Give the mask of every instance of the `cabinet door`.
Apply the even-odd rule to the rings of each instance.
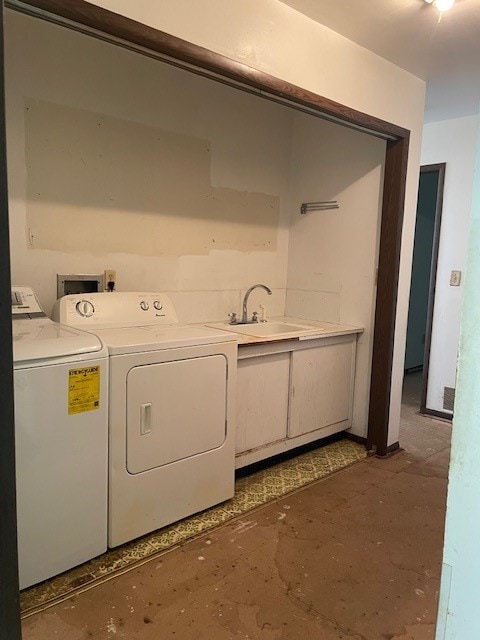
[[[237,409],[236,454],[241,453],[286,438],[287,432],[289,376],[290,356],[289,352],[271,355],[259,356],[239,360],[237,372]]]
[[[295,351],[292,355],[290,417],[288,433],[289,437],[295,437],[334,424],[341,422],[339,430],[350,427],[351,417],[351,406],[353,387],[353,369],[354,345],[352,341],[351,341]]]

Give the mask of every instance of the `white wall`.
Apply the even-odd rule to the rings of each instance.
[[[7,137],[13,283],[33,286],[48,313],[56,297],[56,273],[102,273],[107,268],[116,269],[119,290],[161,290],[171,292],[181,321],[222,320],[231,311],[239,311],[242,292],[254,282],[266,282],[275,292],[268,300],[269,314],[283,314],[288,250],[290,150],[293,115],[292,110],[52,24],[7,11],[5,28],[6,52]],[[152,149],[145,143],[155,132],[171,141],[173,150],[183,149],[184,171],[178,184],[166,185],[164,175],[148,176],[144,191],[139,193],[143,156]],[[238,220],[242,213],[251,214],[248,207],[258,201],[280,202],[279,220],[267,229],[255,215],[248,221]],[[225,199],[225,208],[209,221],[209,208],[195,209],[198,182],[210,199],[220,192]],[[203,244],[200,232],[213,226],[219,231],[235,228],[220,250]],[[113,132],[102,141],[112,149],[101,167],[94,130],[97,122]],[[155,219],[154,230],[172,232],[172,239],[159,250],[149,235],[149,217]],[[193,203],[178,215],[167,218],[161,200],[175,200],[176,194],[179,202]],[[164,191],[157,208],[146,206],[148,179],[164,185],[149,191]],[[173,155],[163,157],[165,174],[175,160]],[[271,247],[256,247],[263,236],[272,239]],[[192,161],[199,148],[204,162],[201,167]],[[234,205],[239,207],[234,227],[231,220]],[[128,252],[129,239],[137,242],[136,248]],[[78,179],[68,183],[76,165]],[[80,147],[89,155],[79,161]],[[97,163],[86,177],[85,172],[92,162]],[[174,170],[168,179],[177,180]]]
[[[446,162],[443,208],[439,250],[437,275],[427,396],[427,408],[444,412],[443,405],[444,387],[456,387],[456,371],[461,315],[461,304],[464,286],[463,279],[460,287],[451,287],[449,283],[451,270],[460,270],[465,275],[475,159],[475,147],[479,120],[477,115],[424,125],[421,161],[422,165]]]
[[[385,151],[385,142],[367,135],[297,114],[294,121],[292,152],[292,212],[289,251],[286,309],[287,315],[361,326],[365,329],[358,344],[352,433],[366,437],[370,382],[379,240],[379,227]],[[338,199],[340,209],[300,214],[300,203]]]
[[[397,124],[411,130],[404,224],[393,370],[388,445],[398,440],[409,291],[424,102],[425,96],[425,83],[403,70],[276,0],[231,0],[227,3],[221,0],[164,0],[160,3],[142,0],[133,3],[128,0],[97,0],[92,3],[194,43],[356,109]]]
[[[230,0],[227,4],[221,0],[164,0],[160,3],[154,3],[150,0],[97,0],[91,3],[105,8],[212,50],[349,106],[414,130],[417,137],[420,133],[419,126],[422,122],[425,87],[424,82],[375,54],[276,0]]]
[[[478,435],[480,419],[480,334],[479,330],[480,300],[479,290],[480,270],[480,135],[476,141],[476,166],[473,188],[468,249],[468,271],[466,275],[459,354],[458,385],[452,436],[452,450],[449,477],[445,539],[436,640],[464,640],[478,637],[480,589],[478,578],[480,571],[478,524],[480,517],[480,445]]]

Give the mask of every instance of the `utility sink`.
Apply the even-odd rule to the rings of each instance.
[[[292,337],[296,336],[321,333],[324,329],[313,327],[308,325],[304,325],[272,321],[263,323],[238,324],[234,325],[227,324],[220,327],[224,330],[233,332],[239,334],[257,337],[284,337],[288,335]]]

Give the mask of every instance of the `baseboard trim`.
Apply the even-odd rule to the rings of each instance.
[[[427,417],[436,418],[446,421],[451,423],[453,419],[453,415],[449,413],[439,411],[425,408],[420,406],[419,414]]]
[[[367,445],[367,438],[349,432],[349,431],[345,431],[341,433],[345,438],[349,439],[359,444]]]
[[[416,373],[423,371],[423,364],[421,365],[419,365],[412,367],[404,369],[404,375],[408,375]]]
[[[378,457],[383,458],[392,456],[399,452],[403,450],[400,446],[399,442],[397,441],[386,448],[384,453],[378,453],[378,451],[374,454]]]

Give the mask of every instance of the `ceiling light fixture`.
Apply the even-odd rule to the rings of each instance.
[[[440,12],[444,12],[450,10],[453,6],[455,4],[455,0],[424,0],[428,3],[433,4]]]

